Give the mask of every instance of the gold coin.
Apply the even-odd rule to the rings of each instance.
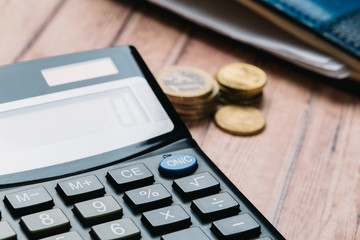
[[[200,69],[192,67],[184,66],[171,66],[161,70],[156,74],[156,78],[160,86],[165,93],[175,99],[190,98],[199,98],[208,96],[211,92],[213,88],[213,84],[214,78],[208,73]]]
[[[173,107],[177,109],[177,108],[187,110],[195,110],[210,109],[214,109],[216,107],[216,103],[214,100],[213,102],[202,104],[194,104],[190,105],[180,104],[172,103]]]
[[[212,109],[195,110],[188,110],[180,109],[176,109],[176,112],[181,115],[198,115],[211,114],[215,112],[217,110],[214,108]]]
[[[263,92],[261,92],[256,95],[252,97],[248,98],[240,98],[236,99],[232,98],[227,95],[225,95],[221,94],[219,98],[219,102],[225,104],[242,105],[242,106],[247,105],[252,105],[260,103],[263,99]]]
[[[172,103],[179,104],[188,105],[201,104],[205,104],[215,102],[219,93],[219,87],[218,83],[214,80],[212,81],[213,87],[209,96],[203,97],[197,97],[199,98],[193,97],[172,97],[171,95],[167,95],[169,99]]]
[[[220,92],[226,95],[242,98],[246,98],[254,96],[261,92],[262,92],[262,88],[250,91],[238,90],[234,90],[229,88],[223,87],[225,86],[220,86]]]
[[[181,119],[188,122],[193,121],[197,121],[205,119],[212,115],[212,113],[205,113],[203,114],[180,114]]]
[[[216,79],[222,86],[236,90],[245,91],[259,91],[265,86],[266,82],[266,75],[264,71],[259,68],[249,64],[241,63],[231,63],[233,64],[226,65],[220,68],[216,74]]]
[[[262,131],[265,127],[265,118],[263,114],[257,109],[252,107],[242,107],[234,105],[228,105],[221,108],[216,112],[215,117],[215,121],[218,126],[225,131],[233,134],[240,135],[253,135],[258,133]]]

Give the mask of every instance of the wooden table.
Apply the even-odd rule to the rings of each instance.
[[[360,102],[358,98],[327,84],[329,80],[307,72],[266,54],[194,25],[168,12],[141,1],[77,0],[0,0],[0,65],[61,54],[128,44],[136,46],[154,73],[164,66],[176,64],[188,65],[202,68],[213,74],[224,64],[241,61],[256,65],[265,70],[268,77],[268,83],[265,90],[263,103],[259,106],[267,120],[267,128],[263,133],[252,137],[241,137],[230,135],[217,128],[212,119],[187,124],[193,136],[202,148],[249,199],[278,229],[288,239],[337,239],[360,239]]]

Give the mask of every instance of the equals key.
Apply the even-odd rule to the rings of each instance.
[[[8,194],[6,194],[4,198],[4,202],[12,214],[16,216],[21,216],[27,214],[33,213],[39,211],[50,209],[54,206],[53,199],[44,187],[40,187],[36,188],[28,189],[26,190]]]

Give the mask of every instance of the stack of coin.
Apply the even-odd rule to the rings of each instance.
[[[185,120],[196,120],[203,119],[211,115],[216,111],[217,105],[217,98],[219,91],[219,87],[217,83],[209,73],[197,68],[185,66],[171,66],[161,70],[156,74],[156,78],[160,86],[167,96],[180,116]]]
[[[219,69],[215,77],[218,82],[220,86],[220,101],[225,104],[248,105],[256,104],[262,100],[262,91],[266,83],[266,74],[259,68],[249,64],[241,63],[234,63],[223,66]]]

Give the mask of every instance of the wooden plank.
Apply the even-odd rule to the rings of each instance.
[[[287,175],[292,163],[289,159],[296,154],[298,143],[301,138],[304,122],[306,118],[307,108],[312,82],[306,80],[301,74],[295,75],[293,71],[299,71],[299,69],[293,69],[287,70],[276,63],[269,63],[268,59],[264,60],[262,55],[255,55],[252,51],[248,51],[246,46],[240,45],[229,40],[206,32],[196,31],[202,33],[193,35],[185,49],[178,63],[202,68],[214,75],[220,66],[228,63],[240,61],[256,65],[262,68],[267,72],[269,82],[265,89],[264,100],[260,108],[267,117],[267,129],[259,135],[251,137],[238,137],[222,132],[212,121],[204,122],[200,124],[188,124],[193,135],[202,148],[241,190],[265,215],[269,220],[273,220],[276,214],[276,210],[281,197],[282,191],[287,179]],[[285,109],[287,114],[279,114]],[[289,81],[292,77],[293,81]]]
[[[0,3],[0,33],[1,31],[0,46],[1,51],[0,58],[0,65],[11,63],[18,60],[18,57],[22,52],[36,37],[45,25],[47,20],[50,19],[60,6],[61,0],[52,1],[44,0],[32,0],[22,1],[2,0]]]
[[[312,104],[313,105],[306,134],[286,197],[279,224],[279,228],[290,239],[357,239],[359,223],[358,218],[360,199],[359,195],[360,179],[359,171],[360,167],[359,157],[360,153],[359,143],[360,139],[360,101],[348,95],[327,87],[322,87],[317,94],[316,99]]]
[[[21,60],[26,60],[69,53],[108,47],[113,42],[113,38],[117,36],[117,32],[122,28],[126,18],[131,11],[132,4],[130,1],[92,0],[71,0],[65,2],[63,6],[48,24],[46,28],[38,39],[21,58]]]

